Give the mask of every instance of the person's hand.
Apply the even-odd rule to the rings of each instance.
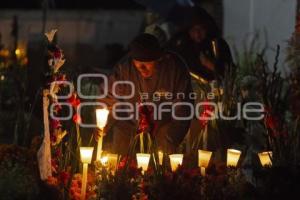
[[[202,53],[200,55],[200,61],[202,65],[209,69],[213,71],[215,70],[215,65],[212,59],[211,59],[207,56]]]

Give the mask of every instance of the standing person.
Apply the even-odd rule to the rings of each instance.
[[[232,58],[229,46],[223,38],[222,40],[220,33],[216,24],[212,17],[207,13],[203,11],[199,12],[195,9],[195,13],[191,14],[192,18],[189,25],[186,26],[183,31],[174,36],[169,42],[168,49],[175,52],[181,56],[188,65],[189,71],[193,78],[192,81],[194,90],[197,94],[197,103],[206,101],[218,103],[222,94],[222,85],[225,79],[225,75],[229,70],[232,65]],[[204,122],[198,119],[194,119],[191,124],[190,133],[186,142],[188,146],[195,150],[196,149],[204,149],[216,152],[216,156],[215,160],[220,161],[225,159],[224,155],[227,147],[230,141],[229,136],[225,133],[221,133],[213,120],[206,122]],[[208,99],[208,93],[213,94],[213,98]],[[199,112],[204,114],[206,108]]]
[[[177,53],[183,57],[187,64],[190,71],[191,72],[196,74],[205,80],[210,81],[216,79],[223,79],[225,72],[225,68],[232,63],[232,58],[229,46],[228,45],[225,40],[221,38],[219,30],[215,22],[209,14],[201,12],[202,13],[195,13],[192,18],[189,25],[183,30],[178,33],[169,41],[168,45],[168,49]]]
[[[117,65],[114,71],[110,76],[108,81],[109,89],[108,87],[109,94],[107,98],[101,100],[113,108],[121,102],[126,103],[117,108],[128,108],[132,105],[138,105],[141,103],[147,104],[148,116],[150,118],[156,114],[162,119],[152,119],[153,126],[149,131],[155,139],[159,149],[167,153],[174,153],[186,134],[190,124],[190,119],[182,120],[175,119],[172,115],[172,111],[179,117],[190,116],[191,109],[189,106],[179,105],[171,108],[175,103],[184,102],[193,105],[193,101],[189,98],[189,94],[192,93],[190,76],[184,63],[175,55],[171,53],[165,52],[161,49],[158,41],[154,36],[144,33],[135,38],[129,45],[129,52]],[[114,117],[110,116],[105,132],[113,134],[113,151],[120,154],[126,154],[129,148],[130,140],[136,135],[139,128],[138,120],[133,119],[121,120]],[[115,116],[132,116],[131,112],[115,112]],[[133,87],[128,84],[118,84],[113,87],[118,81],[128,81],[132,83]],[[131,96],[128,98],[122,98],[125,96]],[[112,112],[117,111],[112,108]]]

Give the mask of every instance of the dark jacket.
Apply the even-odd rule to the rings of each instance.
[[[190,76],[186,67],[182,61],[175,55],[171,53],[165,53],[158,62],[156,69],[156,73],[149,79],[144,79],[139,73],[133,65],[132,60],[130,56],[125,56],[116,66],[114,71],[109,78],[109,93],[108,98],[102,100],[111,106],[118,102],[125,102],[134,105],[135,112],[137,107],[135,105],[141,101],[156,104],[157,108],[165,102],[189,102],[193,105],[193,100],[189,99],[189,94],[192,92]],[[172,153],[179,144],[180,144],[187,132],[190,124],[190,120],[176,120],[172,118],[171,111],[163,111],[161,119],[155,120],[156,126],[152,134],[155,138],[159,148],[165,152]],[[111,116],[107,126],[113,129],[113,148],[118,153],[127,153],[130,139],[137,134],[138,120],[134,119],[126,120],[114,120]],[[118,84],[115,88],[115,93],[121,97],[117,98],[112,93],[112,85],[117,81],[132,81],[135,90],[132,97],[127,99],[122,99],[122,96],[131,94],[132,93],[130,84]],[[189,116],[190,108],[186,106],[176,106],[175,112],[176,116]],[[120,116],[130,116],[132,113],[121,112],[123,113],[116,113]],[[126,105],[117,108],[128,108]],[[163,106],[164,109],[170,108],[170,106]],[[156,98],[152,99],[154,94]],[[181,96],[177,96],[180,92]],[[146,94],[150,97],[146,98]]]
[[[167,45],[167,49],[175,52],[181,56],[187,64],[190,71],[197,74],[203,78],[208,81],[218,78],[224,77],[226,67],[232,65],[232,58],[229,46],[228,45],[225,40],[221,38],[207,39],[201,43],[197,44],[189,39],[188,35],[186,33],[176,36],[170,40],[169,44]],[[209,58],[214,61],[216,67],[216,71],[214,72],[210,70],[201,64],[200,59],[200,54],[202,53]],[[213,39],[216,43],[217,51],[217,56],[213,53],[212,43]]]

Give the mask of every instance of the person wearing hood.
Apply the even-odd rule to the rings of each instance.
[[[134,38],[130,44],[128,53],[115,67],[113,73],[109,76],[108,83],[108,96],[100,101],[105,103],[111,108],[119,104],[119,109],[128,109],[132,104],[139,114],[139,108],[133,105],[146,105],[146,117],[151,118],[150,123],[151,127],[147,130],[155,140],[159,149],[166,153],[174,153],[188,131],[191,119],[179,120],[171,116],[173,111],[177,117],[186,117],[190,116],[191,109],[189,106],[179,105],[181,101],[193,105],[193,99],[189,98],[192,92],[191,81],[187,68],[182,60],[175,54],[163,51],[157,39],[152,35],[144,33]],[[112,135],[112,150],[116,153],[125,155],[128,151],[130,142],[139,132],[141,123],[138,119],[129,118],[136,112],[115,112],[115,116],[123,116],[123,119],[116,119],[116,117],[110,116],[106,127],[105,132]],[[123,82],[121,85],[120,81],[129,81],[131,84]],[[156,119],[152,116],[161,116]],[[171,107],[178,102],[177,106]]]

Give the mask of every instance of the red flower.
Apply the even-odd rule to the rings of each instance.
[[[54,113],[58,114],[57,113],[62,109],[62,106],[58,103],[59,104],[55,104],[53,109]]]
[[[123,157],[119,164],[117,168],[118,170],[122,170],[126,168],[126,166],[128,171],[126,172],[129,177],[137,177],[141,172],[141,170],[137,168],[137,164],[136,164],[135,160],[129,157]]]
[[[64,74],[58,74],[54,75],[54,76],[52,80],[53,81],[66,81],[66,75]]]
[[[81,124],[82,121],[80,115],[79,114],[75,114],[73,117],[73,121],[77,124]]]
[[[54,129],[60,128],[62,126],[59,120],[53,120],[55,119],[51,120],[51,127]]]
[[[74,94],[66,101],[69,103],[75,108],[77,108],[77,107],[80,103],[80,99],[78,99],[76,94]]]
[[[204,102],[204,106],[203,111],[200,115],[200,120],[199,118],[200,125],[203,129],[208,123],[208,118],[212,117],[212,113],[214,112],[214,107],[207,102]]]
[[[59,157],[63,154],[62,153],[60,148],[57,148],[54,155],[56,156],[54,157]]]
[[[152,134],[156,126],[156,123],[154,121],[154,112],[152,107],[144,105],[141,102],[139,105],[139,120],[138,133],[145,132],[150,132],[148,133]]]
[[[119,163],[118,168],[121,169],[125,167],[126,165],[130,165],[128,166],[130,167],[136,168],[137,167],[135,161],[129,157],[123,157],[121,161]]]
[[[54,144],[56,143],[57,139],[57,137],[53,134],[51,134],[50,137],[51,143]]]
[[[61,172],[59,177],[61,182],[65,185],[66,185],[70,177],[70,174],[68,172],[64,171]]]
[[[271,130],[271,133],[273,137],[276,137],[280,135],[279,126],[279,121],[278,117],[275,116],[271,114],[271,109],[267,108],[265,108],[265,112],[266,112],[264,120],[267,128]]]
[[[53,53],[55,59],[57,59],[61,58],[62,54],[62,53],[60,49],[56,49]]]

